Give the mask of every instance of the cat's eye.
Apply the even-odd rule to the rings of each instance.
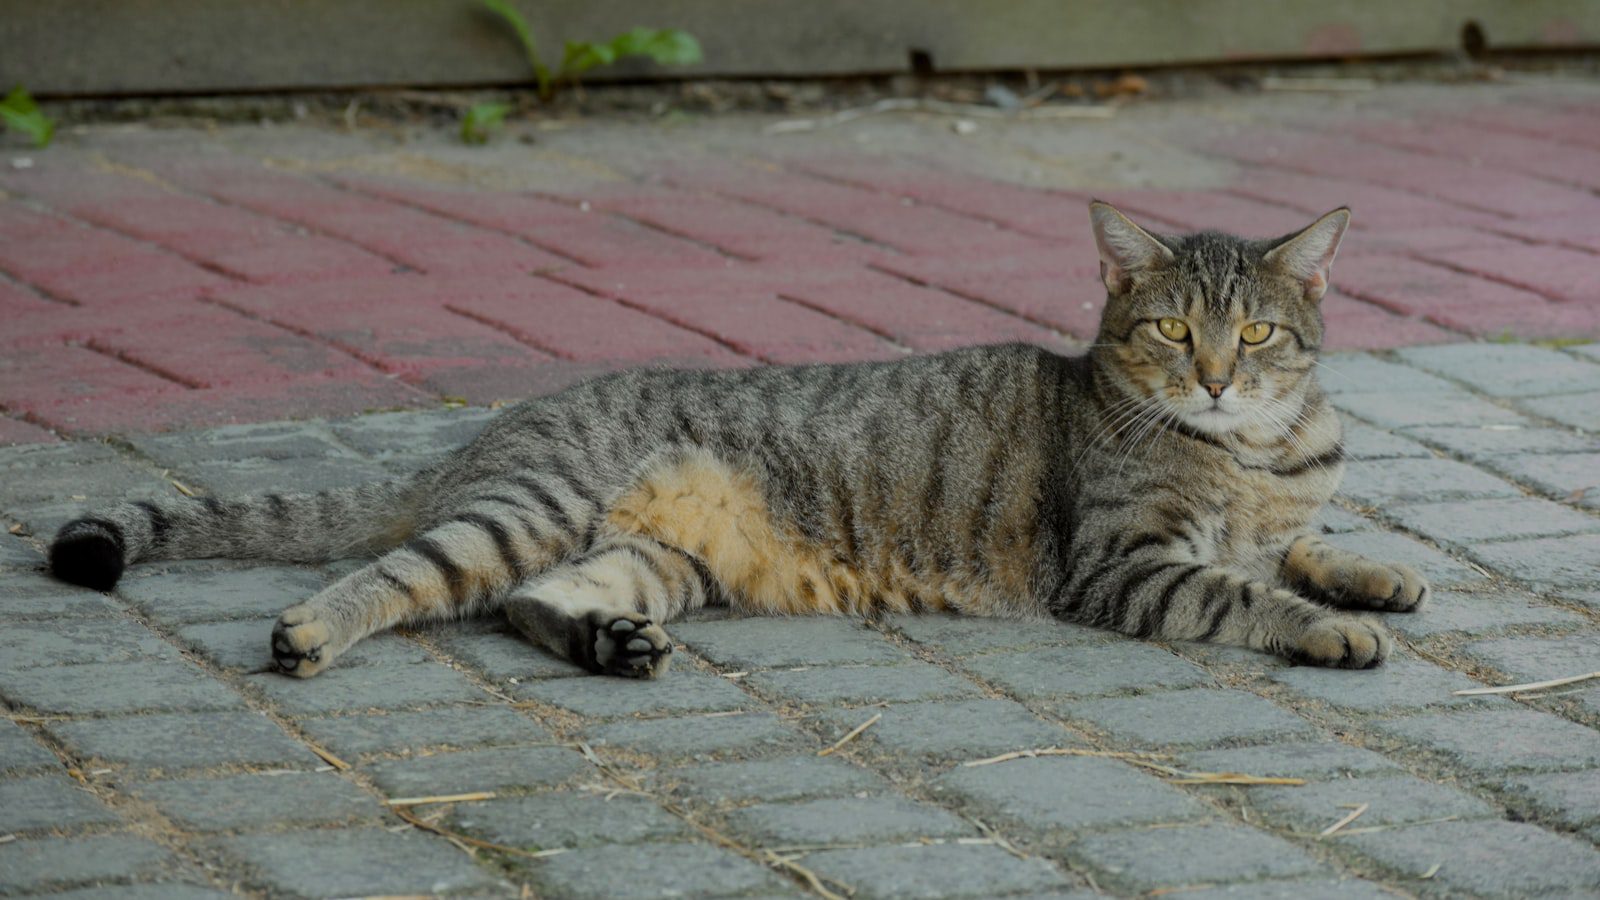
[[[1256,322],[1246,325],[1241,332],[1241,340],[1246,344],[1260,344],[1273,334],[1274,324],[1263,322]]]
[[[1186,340],[1189,334],[1189,328],[1185,322],[1175,318],[1163,318],[1157,321],[1158,329],[1163,336],[1172,341],[1179,342]]]

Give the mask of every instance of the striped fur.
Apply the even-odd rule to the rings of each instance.
[[[874,614],[939,609],[984,616],[1055,616],[1149,638],[1212,640],[1266,650],[1317,664],[1361,667],[1381,663],[1390,645],[1382,626],[1340,609],[1410,610],[1424,601],[1428,587],[1411,569],[1366,561],[1320,542],[1306,524],[1337,487],[1343,460],[1338,421],[1314,377],[1322,327],[1318,305],[1348,213],[1341,210],[1282,240],[1248,241],[1213,233],[1155,237],[1102,203],[1091,208],[1109,297],[1098,340],[1086,357],[1066,358],[1024,345],[980,347],[890,363],[719,371],[637,371],[608,376],[509,409],[468,446],[406,482],[315,494],[155,501],[118,505],[65,525],[51,550],[58,577],[108,590],[126,563],[206,556],[312,561],[370,554],[375,561],[283,613],[271,637],[277,666],[296,676],[314,675],[361,637],[397,624],[501,607],[532,640],[597,672],[648,678],[666,670],[672,646],[660,623],[705,604],[729,603],[750,613]],[[1255,321],[1274,325],[1267,340],[1247,346],[1240,329]],[[1155,325],[1166,317],[1186,323],[1185,340],[1168,340]]]

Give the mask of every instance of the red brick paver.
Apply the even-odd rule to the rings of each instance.
[[[1155,229],[1218,228],[1255,236],[1279,235],[1340,204],[1357,211],[1325,305],[1330,349],[1377,349],[1490,336],[1600,338],[1600,124],[1582,103],[1519,103],[1497,96],[1411,114],[1381,105],[1176,131],[1167,142],[1232,174],[1199,190],[1083,184],[1062,191],[983,177],[957,155],[889,153],[836,141],[682,152],[670,142],[631,154],[627,176],[555,189],[491,189],[332,166],[286,165],[239,150],[126,140],[95,154],[61,146],[0,174],[0,444],[54,440],[52,432],[93,434],[425,405],[450,396],[485,402],[553,390],[594,373],[640,364],[718,366],[893,358],[977,342],[1023,340],[1067,351],[1092,340],[1103,298],[1083,204],[1092,195],[1117,203]]]

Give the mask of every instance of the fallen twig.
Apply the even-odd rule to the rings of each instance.
[[[449,795],[440,795],[390,799],[385,802],[391,807],[478,801],[493,799],[498,795],[494,792],[471,792]]]
[[[1170,754],[1163,754],[1143,752],[1129,752],[1094,750],[1071,748],[1049,747],[1043,748],[1014,751],[987,758],[962,763],[962,767],[975,767],[996,764],[1020,759],[1047,756],[1077,756],[1114,758],[1131,761],[1158,758],[1168,758]]]
[[[1418,877],[1422,880],[1427,880],[1431,879],[1439,872],[1442,867],[1442,862],[1434,864],[1427,870]]]
[[[818,756],[829,756],[857,737],[882,719],[882,713],[878,713],[847,733],[831,746],[818,752]]]
[[[1547,689],[1585,681],[1600,678],[1600,671],[1585,674],[1542,681],[1501,686],[1469,689],[1453,691],[1453,695],[1462,696],[1497,695]]]
[[[314,743],[308,741],[304,741],[311,751],[336,769],[343,771],[348,770],[352,768],[350,764]]]
[[[1325,838],[1335,834],[1365,813],[1370,807],[1370,803],[1361,803],[1352,809],[1352,811],[1320,832],[1317,837]]]
[[[845,897],[830,890],[823,884],[821,878],[813,871],[797,862],[792,858],[782,856],[770,850],[764,850],[764,854],[770,863],[789,870],[800,876],[814,892],[828,900],[846,900]]]
[[[479,839],[424,820],[403,807],[397,808],[390,808],[394,814],[414,827],[437,834],[451,840],[477,848],[492,850],[530,859],[539,859],[567,852],[565,848],[556,848],[538,851],[529,851]]]
[[[1307,783],[1305,779],[1292,777],[1258,776],[1241,773],[1191,772],[1177,770],[1167,783],[1180,785],[1201,784],[1302,786]]]

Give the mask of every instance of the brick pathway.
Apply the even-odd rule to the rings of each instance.
[[[678,126],[595,122],[472,151],[427,132],[398,145],[385,132],[348,135],[308,127],[151,130],[102,126],[0,168],[0,443],[51,439],[42,428],[81,436],[435,404],[446,396],[482,403],[552,390],[593,372],[650,362],[716,366],[887,357],[974,342],[1021,339],[1069,350],[1092,336],[1101,300],[1084,204],[1091,192],[1119,203],[1156,227],[1280,234],[1341,203],[1357,211],[1326,307],[1334,349],[1379,349],[1481,337],[1600,338],[1600,90],[1586,83],[1566,86],[1390,87],[1356,99],[1272,96],[1131,107],[1114,120],[988,124],[973,138],[953,135],[946,120],[872,119],[808,135],[762,136],[763,117],[734,117]]]
[[[1455,697],[1452,690],[1600,671],[1600,344],[1469,343],[1471,336],[1600,337],[1596,95],[1513,86],[1391,88],[1353,99],[1269,98],[1134,109],[1113,122],[990,126],[965,139],[939,121],[883,120],[780,141],[743,117],[678,128],[600,123],[471,152],[425,136],[405,145],[296,128],[197,133],[97,128],[0,175],[0,444],[0,570],[0,893],[171,898],[252,895],[784,896],[809,890],[787,860],[853,896],[1130,896],[1183,887],[1185,897],[1593,896],[1600,888],[1600,684],[1511,697]],[[260,673],[275,612],[347,570],[202,562],[136,567],[113,595],[65,588],[39,573],[42,537],[85,504],[193,489],[316,488],[405,472],[474,434],[486,409],[438,409],[444,396],[480,404],[641,361],[723,365],[900,355],[1002,337],[1075,347],[1097,315],[1082,196],[1091,190],[1165,223],[1279,233],[1342,201],[1359,217],[1327,305],[1338,352],[1324,362],[1355,460],[1323,526],[1338,545],[1415,565],[1441,590],[1426,613],[1388,617],[1403,644],[1384,670],[1354,673],[1295,668],[1258,654],[1201,645],[1151,645],[1072,627],[904,617],[871,627],[842,620],[695,620],[672,628],[682,650],[672,676],[652,685],[583,677],[487,620],[381,636],[308,683]],[[540,856],[468,848],[402,821],[386,799],[486,791],[494,799],[415,807],[410,814],[454,832]],[[1180,770],[1305,778],[1305,786],[1186,785],[1126,754]],[[1092,752],[964,766],[999,753],[1054,746]],[[879,714],[873,726],[826,758],[817,753]],[[1355,804],[1367,809],[1333,836],[1318,837]]]

